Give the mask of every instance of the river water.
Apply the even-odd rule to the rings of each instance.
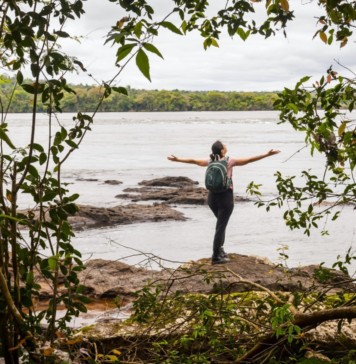
[[[287,162],[284,161],[304,145],[303,135],[295,132],[289,124],[278,125],[278,113],[273,111],[254,111],[249,112],[98,113],[93,126],[78,150],[68,160],[63,171],[63,180],[69,183],[70,191],[80,193],[79,203],[100,206],[112,206],[129,203],[114,197],[128,187],[136,187],[141,180],[169,176],[186,176],[203,183],[205,168],[167,161],[167,156],[172,154],[184,158],[207,158],[210,153],[210,146],[218,138],[227,145],[230,156],[243,158],[262,154],[273,148],[281,150],[280,154],[246,166],[234,167],[234,193],[245,197],[247,184],[252,181],[262,185],[261,190],[264,200],[277,195],[274,172],[279,171],[286,175],[296,175],[299,182],[302,170],[311,168],[313,173],[322,178],[325,165],[324,157],[317,153],[312,159],[307,149],[302,150]],[[228,226],[225,247],[228,252],[265,256],[275,262],[280,258],[277,249],[284,245],[288,246],[289,266],[324,263],[328,267],[334,262],[339,254],[343,256],[349,248],[355,246],[356,214],[352,207],[345,206],[339,219],[335,222],[328,222],[326,227],[330,236],[321,236],[320,231],[315,229],[309,238],[300,231],[289,231],[282,217],[284,210],[275,209],[267,213],[264,208],[258,208],[252,203],[237,203]],[[208,206],[176,206],[189,220],[182,222],[167,222],[124,225],[78,232],[73,242],[84,258],[120,259],[129,264],[138,264],[143,258],[129,248],[158,255],[165,259],[180,262],[211,256],[215,219]],[[15,145],[29,144],[30,114],[9,114],[8,119],[11,137]],[[48,134],[47,117],[39,114],[35,142],[45,143]],[[70,126],[73,114],[60,115],[60,123]],[[29,197],[22,195],[19,202],[21,208],[31,207]],[[121,180],[123,185],[113,186],[102,183],[108,179]],[[77,181],[78,178],[95,179],[99,181]],[[165,266],[175,266],[179,263],[165,262]]]

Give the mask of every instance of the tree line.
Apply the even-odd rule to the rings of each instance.
[[[128,95],[117,93],[113,93],[108,96],[102,104],[99,111],[103,112],[158,111],[235,111],[258,110],[273,110],[273,103],[278,97],[276,93],[272,92],[235,92],[201,91],[159,90],[150,90],[134,89],[127,86]],[[71,87],[76,93],[63,92],[62,107],[63,112],[76,112],[80,110],[86,110],[88,113],[94,111],[100,98],[105,90],[102,86],[84,85],[71,85]],[[4,82],[1,86],[1,93],[9,98],[12,96],[12,102],[10,106],[9,112],[16,113],[22,113],[31,112],[33,107],[33,96],[25,91],[21,86],[17,86],[14,92],[15,80],[4,77]],[[48,108],[39,100],[37,107],[37,112],[45,112]],[[31,85],[31,80],[27,80],[26,83]]]

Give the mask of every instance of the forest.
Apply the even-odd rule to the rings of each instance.
[[[99,111],[103,112],[154,111],[236,111],[259,110],[273,110],[273,103],[277,98],[277,93],[265,92],[236,92],[202,91],[158,90],[148,90],[134,89],[129,86],[127,88],[128,95],[117,93],[110,94],[101,105]],[[102,86],[88,85],[70,85],[76,94],[64,91],[62,102],[62,112],[76,112],[80,110],[85,110],[88,112],[94,111],[100,98],[105,90]],[[31,112],[33,108],[33,99],[32,95],[26,92],[21,86],[17,86],[14,92],[15,79],[5,78],[4,82],[1,86],[1,93],[10,98],[13,91],[13,97],[9,112],[16,113],[22,113]],[[37,106],[37,112],[45,112],[47,108],[39,99]],[[34,80],[26,80],[26,84],[32,84]]]

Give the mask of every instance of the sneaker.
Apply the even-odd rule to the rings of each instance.
[[[221,246],[220,251],[220,255],[225,258],[229,257],[228,256],[228,253],[226,253],[223,247],[224,246]]]
[[[212,256],[212,260],[211,261],[212,265],[219,264],[224,264],[230,262],[230,259],[226,258],[221,255],[220,255],[216,257]]]

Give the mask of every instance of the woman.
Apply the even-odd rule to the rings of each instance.
[[[217,219],[213,248],[212,264],[217,264],[226,263],[230,261],[227,257],[227,253],[225,252],[223,247],[225,239],[225,233],[228,222],[234,207],[233,184],[232,182],[230,187],[227,191],[220,193],[216,193],[209,191],[208,200],[208,204]],[[212,154],[210,155],[210,159],[183,159],[173,156],[167,159],[173,162],[178,162],[199,165],[197,166],[207,167],[211,161],[216,161],[225,158],[227,151],[226,145],[219,141],[216,141],[212,146]],[[265,154],[249,158],[239,159],[226,157],[227,163],[227,176],[232,180],[232,168],[236,166],[242,166],[279,153],[281,152],[272,150]]]

